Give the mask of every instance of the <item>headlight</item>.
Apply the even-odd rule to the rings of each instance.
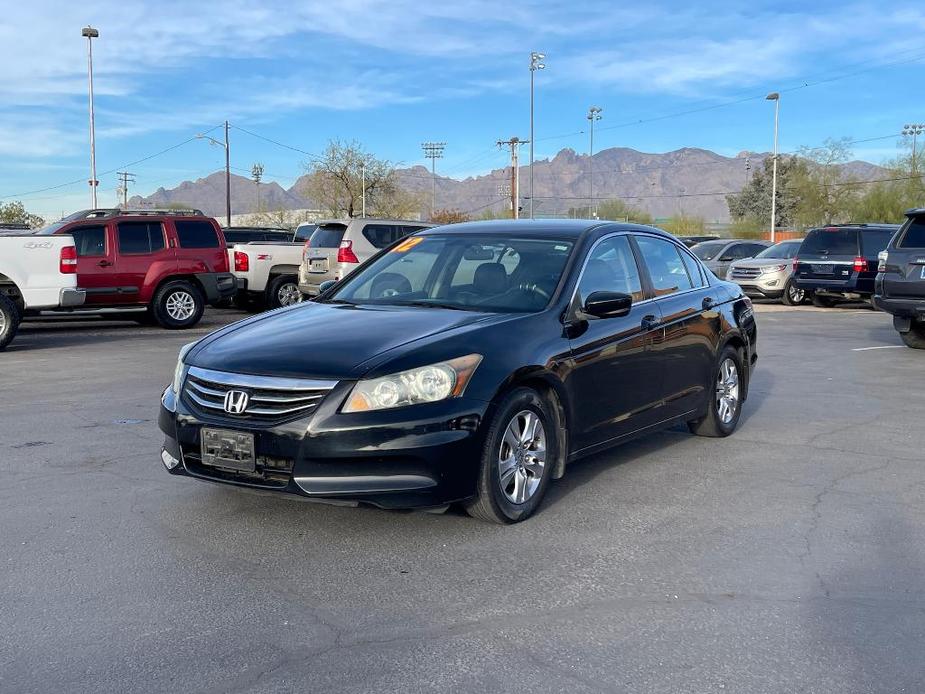
[[[182,383],[186,373],[186,367],[184,363],[185,357],[191,349],[195,346],[195,342],[184,345],[181,349],[180,349],[171,388],[174,394],[179,394]]]
[[[772,273],[781,272],[787,269],[787,264],[777,264],[779,265],[764,266],[760,268],[761,274],[768,274]]]
[[[341,411],[345,413],[390,409],[411,405],[440,401],[448,398],[461,396],[483,356],[476,354],[471,354],[466,356],[373,379],[359,381],[354,387]]]

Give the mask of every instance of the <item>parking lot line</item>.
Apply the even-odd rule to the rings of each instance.
[[[880,346],[874,346],[858,348],[853,348],[852,351],[859,352],[876,350],[891,349],[902,349],[905,347],[902,345],[882,345]]]

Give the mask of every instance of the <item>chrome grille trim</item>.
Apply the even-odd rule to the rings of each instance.
[[[762,273],[760,268],[733,268],[731,275],[732,279],[753,279],[759,277]]]

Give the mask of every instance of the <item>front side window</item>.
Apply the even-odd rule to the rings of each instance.
[[[693,285],[678,250],[674,244],[665,240],[647,236],[640,236],[636,239],[647,268],[657,297],[663,296],[677,292],[692,289]]]
[[[633,251],[626,236],[621,235],[605,239],[598,244],[592,251],[583,270],[578,290],[582,307],[590,295],[598,291],[609,291],[632,295],[634,302],[641,301],[644,297],[641,280]]]
[[[77,255],[80,257],[93,257],[106,255],[106,246],[105,242],[106,232],[105,226],[92,226],[73,229],[66,232],[74,238]]]
[[[218,248],[220,244],[215,229],[211,223],[204,221],[182,220],[177,219],[174,223],[178,238],[180,247],[193,249],[208,248]]]
[[[162,226],[159,222],[123,222],[118,224],[117,231],[119,250],[120,254],[148,254],[163,249],[165,245]]]

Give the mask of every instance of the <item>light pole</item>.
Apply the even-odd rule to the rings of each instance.
[[[264,171],[264,166],[260,163],[255,163],[252,167],[252,178],[255,182],[256,194],[256,201],[257,207],[256,212],[260,213],[260,203],[259,186],[261,182]]]
[[[88,42],[88,73],[89,95],[89,129],[90,151],[90,178],[89,182],[91,194],[91,205],[93,209],[97,209],[97,190],[98,184],[96,172],[95,145],[95,129],[94,106],[93,77],[92,44],[92,40],[99,37],[99,31],[87,25],[81,32],[82,36],[87,38]]]
[[[911,171],[913,176],[915,176],[917,168],[917,136],[923,134],[925,131],[925,124],[921,123],[905,124],[902,131],[903,136],[912,136],[912,154]]]
[[[545,64],[542,62],[545,58],[545,54],[537,52],[531,52],[530,71],[530,146],[529,155],[530,159],[529,163],[530,183],[530,218],[534,220],[534,111],[534,77],[536,71],[545,69]]]
[[[366,164],[365,160],[361,162],[361,207],[362,217],[366,219]]]
[[[602,108],[595,106],[589,107],[587,118],[590,123],[589,165],[589,218],[593,217],[593,206],[594,202],[593,191],[593,144],[594,122],[602,119]]]
[[[425,157],[431,159],[432,179],[432,195],[431,220],[433,220],[436,209],[436,183],[435,162],[437,158],[442,158],[444,149],[447,143],[443,142],[423,142],[422,147]]]
[[[231,226],[231,203],[230,180],[230,153],[229,130],[229,123],[226,119],[224,123],[224,143],[204,134],[197,134],[196,138],[208,140],[211,144],[223,147],[225,151],[225,170],[226,192],[226,226]]]
[[[766,100],[775,101],[774,134],[773,169],[772,178],[771,222],[770,238],[771,244],[775,243],[776,233],[776,199],[777,179],[778,157],[778,142],[780,94],[777,92],[772,92],[767,95]]]

